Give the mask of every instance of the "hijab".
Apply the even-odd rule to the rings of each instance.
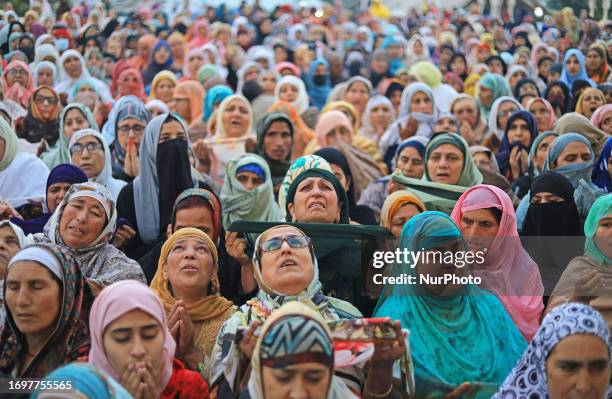
[[[339,127],[344,127],[351,133],[350,136],[352,139],[353,132],[353,128],[347,116],[343,112],[336,110],[324,112],[319,118],[315,130],[317,141],[320,147],[325,147],[330,146],[327,137],[330,132]],[[337,140],[341,140],[343,139],[337,136]]]
[[[53,79],[52,83],[54,86],[57,82],[58,78],[58,72],[57,67],[54,63],[47,61],[41,61],[35,65],[32,78],[33,78],[33,84],[38,87],[38,75],[40,70],[47,69],[51,70],[52,72]]]
[[[169,382],[173,371],[172,367],[173,359],[175,354],[176,344],[168,329],[166,316],[162,302],[152,290],[141,282],[126,280],[111,285],[102,290],[93,303],[89,317],[89,323],[91,330],[91,348],[89,354],[89,361],[93,366],[117,380],[121,377],[117,371],[113,369],[106,355],[104,345],[104,333],[107,327],[120,317],[133,310],[139,310],[146,313],[158,322],[164,337],[162,361],[159,369],[161,391]]]
[[[4,69],[0,78],[3,95],[3,99],[17,102],[24,108],[28,107],[33,89],[33,77],[28,65],[24,62],[17,60],[13,60]],[[26,85],[22,86],[17,82],[15,82],[9,87],[7,77],[11,70],[15,69],[19,68],[25,71],[27,76]]]
[[[169,80],[176,88],[177,82],[177,77],[172,71],[168,70],[162,70],[155,74],[150,84],[150,88],[149,92],[152,99],[156,99],[156,91],[159,84],[164,80]]]
[[[571,87],[575,81],[579,79],[587,81],[591,86],[595,86],[591,79],[590,80],[587,74],[585,60],[583,53],[579,49],[572,48],[567,51],[564,56],[563,63],[563,69],[559,80],[566,84],[567,87]],[[574,56],[578,60],[580,67],[579,71],[575,75],[571,75],[567,69],[566,65],[568,61],[571,56]]]
[[[507,377],[497,393],[492,398],[499,399],[511,397],[532,397],[547,398],[549,391],[547,379],[546,362],[548,357],[559,343],[566,338],[578,334],[587,334],[601,339],[607,347],[610,360],[608,367],[612,367],[612,341],[607,324],[600,313],[588,305],[577,303],[566,303],[555,308],[545,316],[539,329],[523,355]],[[608,388],[607,398],[612,396],[612,388]]]
[[[152,119],[145,129],[140,146],[139,159],[139,175],[133,180],[134,200],[138,231],[139,235],[143,242],[148,243],[155,242],[162,234],[170,220],[174,202],[180,193],[186,189],[194,187],[197,183],[192,174],[188,154],[188,129],[181,117],[173,113],[159,115]],[[159,139],[164,123],[178,121],[185,133],[185,140],[174,139],[160,144]],[[168,169],[167,165],[174,165]]]
[[[472,284],[463,285],[458,293],[451,296],[434,296],[420,284],[398,284],[385,286],[376,307],[373,317],[387,317],[401,322],[403,328],[410,329],[410,344],[415,373],[416,392],[424,392],[439,397],[466,381],[483,383],[487,385],[501,383],[526,346],[526,342],[496,297]],[[411,218],[402,229],[399,248],[411,251],[421,251],[437,247],[441,244],[458,240],[464,244],[460,231],[451,218],[440,212],[427,211]],[[417,278],[415,264],[402,262],[393,264],[389,276],[401,276],[407,273]]]
[[[529,152],[528,165],[528,169],[532,172],[534,176],[538,176],[542,171],[538,169],[535,163],[535,158],[537,154],[538,149],[545,138],[553,136],[558,138],[558,134],[552,131],[544,131],[536,136],[532,144]]]
[[[457,225],[461,224],[463,214],[470,211],[493,208],[501,211],[501,218],[497,232],[486,252],[483,264],[473,265],[473,274],[482,279],[481,287],[490,290],[497,296],[512,319],[525,338],[529,341],[538,329],[541,315],[544,309],[542,298],[544,294],[544,289],[538,266],[532,259],[522,246],[518,234],[513,202],[504,191],[494,186],[486,185],[478,185],[465,191],[455,205],[451,217]]]
[[[55,88],[58,93],[69,93],[73,86],[78,82],[85,79],[91,79],[96,83],[100,91],[100,95],[103,103],[108,103],[112,102],[112,95],[107,85],[98,79],[92,77],[87,69],[86,63],[81,53],[73,49],[69,49],[62,53],[60,60],[60,82]],[[64,64],[68,57],[76,57],[81,65],[81,74],[74,78],[69,75],[65,69]]]
[[[143,100],[146,98],[144,90],[144,85],[140,71],[134,67],[130,67],[122,71],[117,78],[116,84],[117,88],[115,95],[115,99],[118,99],[124,96],[131,95],[135,96]],[[125,82],[125,78],[126,79],[130,77],[135,78],[136,82]]]
[[[612,156],[612,137],[607,139],[604,149],[600,155],[596,165],[595,166],[592,173],[592,181],[595,185],[609,193],[612,193],[612,179],[609,172],[608,167],[608,161]]]
[[[205,243],[211,255],[213,267],[218,268],[218,257],[216,245],[207,234],[198,229],[188,227],[176,231],[165,241],[162,247],[157,270],[151,284],[151,288],[161,300],[165,311],[169,314],[178,299],[173,295],[171,286],[167,276],[166,265],[167,259],[174,245],[179,241],[188,237],[195,238]],[[227,300],[219,295],[219,282],[217,272],[212,276],[209,288],[208,295],[202,297],[198,300],[194,302],[185,302],[186,311],[193,322],[200,322],[214,319],[223,315],[233,306],[232,302]]]
[[[41,378],[61,365],[74,361],[81,357],[86,356],[90,341],[90,330],[87,321],[87,313],[93,302],[94,297],[75,259],[65,250],[49,243],[38,243],[25,248],[15,255],[7,267],[7,273],[11,268],[18,267],[16,263],[23,261],[34,261],[40,266],[45,267],[58,283],[60,287],[59,312],[55,327],[40,351],[36,354],[27,367],[17,377]],[[1,341],[0,371],[5,375],[11,375],[26,352],[27,344],[25,335],[19,330],[6,303],[6,322]],[[6,299],[6,279],[4,285],[4,296]]]
[[[174,61],[171,47],[166,40],[159,40],[155,45],[152,50],[151,54],[152,54],[150,62],[147,67],[142,73],[144,84],[145,86],[149,86],[153,80],[159,73],[166,70],[168,74],[173,72],[169,72]],[[169,55],[169,56],[165,63],[161,64],[157,63],[155,59],[155,54],[163,48],[166,49]]]
[[[386,197],[383,204],[380,215],[380,225],[390,230],[392,226],[392,222],[393,218],[399,209],[405,205],[412,204],[416,206],[419,210],[419,212],[423,212],[427,211],[425,204],[415,195],[406,190],[398,190]]]
[[[111,194],[113,199],[116,201],[122,188],[127,184],[125,181],[119,180],[112,177],[111,153],[108,145],[101,134],[95,130],[91,129],[84,129],[74,133],[69,144],[69,151],[81,138],[90,136],[95,137],[103,147],[104,164],[103,168],[98,175],[90,178],[89,181],[95,182],[107,188]]]
[[[558,109],[560,110],[562,115],[569,111],[571,102],[570,88],[562,80],[558,80],[549,84],[544,92],[544,98],[549,101],[555,110]],[[564,94],[563,99],[559,96],[551,96],[550,92],[553,87],[558,87],[562,90]]]
[[[597,109],[592,115],[591,118],[592,125],[597,129],[601,129],[601,125],[604,119],[604,118],[608,113],[612,112],[612,104],[605,104]]]
[[[73,109],[79,110],[88,123],[88,128],[98,130],[98,126],[93,115],[91,110],[88,107],[81,103],[69,103],[62,111],[60,115],[59,130],[59,138],[54,148],[52,148],[49,152],[42,154],[42,159],[50,169],[60,164],[65,164],[70,163],[69,140],[64,134],[64,125],[66,116],[69,111]]]
[[[561,136],[568,133],[577,133],[585,137],[590,143],[591,147],[597,156],[600,155],[607,140],[608,136],[607,134],[593,125],[589,119],[578,113],[573,112],[565,114],[557,120],[553,130],[561,135]]]
[[[586,87],[582,92],[577,100],[575,108],[575,112],[584,115],[587,110],[585,109],[584,100],[586,98],[587,94],[599,97],[602,100],[603,104],[606,104],[606,99],[604,93],[598,89],[593,87]]]
[[[605,195],[605,196],[598,198],[594,203],[584,224],[584,231],[586,239],[585,246],[585,254],[595,261],[599,264],[603,264],[612,265],[612,258],[609,257],[598,248],[595,239],[596,232],[601,219],[612,214],[612,195]]]
[[[545,107],[549,115],[547,125],[543,127],[538,127],[538,132],[548,131],[552,129],[555,122],[556,118],[555,112],[551,104],[545,99],[541,97],[536,97],[529,100],[526,107],[529,112],[531,112],[531,107],[538,102],[542,103]]]
[[[295,76],[288,75],[283,77],[278,81],[276,85],[274,94],[276,101],[280,101],[280,89],[285,85],[291,85],[295,87],[298,91],[298,96],[291,104],[296,107],[299,114],[303,114],[307,110],[309,106],[309,99],[305,84],[304,84],[303,80]]]
[[[581,236],[578,210],[574,201],[574,190],[569,180],[560,173],[548,171],[544,171],[536,178],[532,184],[528,198],[528,208],[522,232],[526,236]],[[564,199],[564,202],[552,203],[530,203],[531,199],[537,194],[543,192],[548,192],[556,195]]]
[[[267,131],[274,122],[280,121],[284,122],[288,125],[292,143],[294,136],[294,125],[288,116],[280,112],[271,112],[266,114],[258,121],[257,128],[257,154],[263,158],[267,163],[270,169],[273,186],[281,183],[287,172],[291,164],[291,149],[289,152],[286,159],[280,161],[271,159],[265,152],[264,142]]]
[[[511,96],[510,88],[506,80],[500,75],[494,74],[487,72],[481,77],[477,92],[481,86],[487,89],[492,90],[492,103],[489,105],[482,105],[479,98],[478,103],[481,113],[486,120],[488,120],[490,116],[490,113],[493,102],[499,98],[505,96]],[[478,94],[475,96],[478,98]]]
[[[206,94],[204,103],[203,108],[202,116],[204,121],[207,122],[212,116],[215,105],[219,105],[224,99],[232,95],[233,93],[232,89],[225,85],[216,85],[209,90]]]
[[[425,171],[423,179],[429,181],[431,181],[428,170],[427,165],[430,156],[433,151],[441,145],[446,144],[451,144],[460,150],[464,157],[464,161],[461,174],[457,186],[470,187],[482,183],[482,175],[478,169],[471,155],[467,142],[459,135],[451,133],[438,134],[432,139],[429,142],[426,148],[425,157]]]
[[[501,129],[498,123],[498,115],[499,109],[501,105],[507,102],[512,102],[517,106],[517,110],[521,110],[522,106],[517,100],[510,96],[503,96],[496,99],[492,104],[488,119],[488,125],[491,131],[496,135],[499,140],[502,140],[505,133],[504,129]]]
[[[363,126],[361,134],[371,139],[378,139],[371,122],[371,114],[373,109],[382,105],[386,107],[389,111],[391,115],[391,123],[396,119],[395,112],[393,105],[389,99],[383,95],[377,94],[370,98],[366,106],[366,108],[361,118],[361,125]]]
[[[308,68],[308,72],[305,77],[305,81],[308,89],[308,93],[310,97],[311,104],[319,110],[321,110],[325,105],[332,88],[330,70],[329,71],[330,66],[328,61],[322,58],[318,58],[311,62]],[[323,81],[319,82],[314,80],[316,70],[319,65],[325,65],[326,71]]]
[[[503,175],[507,175],[510,171],[510,161],[509,161],[512,149],[516,146],[528,152],[535,139],[538,134],[537,128],[537,124],[534,117],[529,111],[519,110],[512,114],[508,120],[503,138],[497,155],[497,159],[500,170]],[[518,118],[526,122],[530,133],[530,144],[527,148],[521,142],[516,142],[510,143],[508,137],[511,126]],[[519,171],[519,173],[524,173],[527,171]],[[515,176],[516,179],[521,176]]]
[[[226,138],[226,133],[223,126],[223,115],[230,103],[235,99],[239,100],[245,105],[249,112],[249,120],[247,128],[243,136],[251,136],[253,129],[253,115],[251,106],[247,99],[243,96],[239,94],[235,94],[225,98],[220,104],[217,112],[217,116],[215,138]]]
[[[200,118],[202,112],[205,93],[201,85],[196,81],[189,80],[180,83],[175,87],[174,92],[175,95],[180,95],[188,98],[189,104],[190,118],[186,122],[188,125]]]
[[[274,191],[269,167],[265,160],[259,156],[254,154],[245,154],[227,163],[226,167],[225,180],[221,192],[220,198],[223,210],[223,227],[228,232],[232,222],[242,220],[269,222],[276,222],[281,220],[280,210],[274,198]],[[255,188],[250,190],[245,188],[237,178],[237,174],[244,170],[249,171],[254,171],[258,174],[263,173],[262,184]]]

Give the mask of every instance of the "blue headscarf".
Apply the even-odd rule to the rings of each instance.
[[[233,94],[232,89],[227,86],[223,85],[216,85],[207,92],[203,106],[203,110],[202,115],[204,121],[207,122],[213,113],[214,111],[214,106],[219,104],[227,97]]]
[[[395,76],[396,71],[405,66],[404,61],[400,58],[389,58],[389,73],[393,76]],[[389,46],[396,45],[401,45],[401,42],[394,36],[386,36],[383,41],[381,47],[383,50],[387,50]]]
[[[45,381],[71,381],[72,388],[90,399],[127,399],[132,397],[125,388],[112,378],[88,363],[71,363],[55,370],[46,376]],[[33,399],[38,398],[41,392],[34,392],[31,397]]]
[[[535,139],[538,134],[536,121],[530,112],[523,110],[518,110],[513,113],[508,120],[503,138],[496,158],[500,169],[501,174],[505,175],[510,168],[509,159],[512,148],[517,145],[522,148],[523,145],[515,142],[511,143],[509,142],[508,135],[510,128],[515,120],[520,119],[527,123],[530,133],[530,146],[524,149],[529,153],[532,143],[533,145]],[[521,176],[513,176],[517,178]]]
[[[604,148],[600,156],[598,161],[593,170],[592,175],[592,182],[597,186],[609,193],[612,193],[612,179],[610,176],[608,168],[608,161],[612,156],[612,137],[607,139],[607,140]]]
[[[491,293],[470,284],[463,285],[458,293],[448,296],[435,296],[419,283],[419,275],[416,271],[416,264],[409,263],[394,263],[389,276],[398,277],[407,275],[416,277],[416,284],[404,284],[386,285],[377,305],[374,317],[389,317],[393,320],[400,320],[402,327],[410,330],[410,341],[417,392],[426,392],[433,397],[441,397],[464,382],[481,383],[484,389],[476,394],[477,398],[490,397],[496,387],[502,383],[526,347],[526,342],[499,300]],[[438,211],[428,211],[412,217],[402,230],[399,248],[422,254],[424,250],[437,248],[442,244],[454,241],[464,243],[461,233],[450,217]]]
[[[332,88],[328,61],[320,58],[311,62],[309,66],[308,72],[305,77],[305,81],[307,86],[311,104],[316,107],[320,111],[325,105]],[[320,86],[314,84],[313,77],[314,76],[318,65],[324,65],[327,70],[326,76],[324,84]]]
[[[565,54],[563,62],[563,67],[561,75],[559,79],[561,81],[567,85],[567,87],[571,88],[575,80],[581,79],[588,81],[591,86],[595,87],[596,85],[588,76],[586,71],[585,60],[584,56],[580,50],[576,49],[569,49]],[[580,69],[578,73],[574,75],[570,75],[566,67],[567,62],[572,55],[576,57],[580,65]]]
[[[145,86],[149,87],[154,78],[156,74],[164,70],[171,70],[171,67],[174,61],[172,52],[171,48],[169,44],[166,40],[159,40],[152,49],[150,62],[146,69],[143,72],[143,82]],[[158,50],[163,47],[170,53],[168,58],[164,64],[160,64],[155,61],[155,55]]]

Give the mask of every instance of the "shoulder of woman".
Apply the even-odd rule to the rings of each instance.
[[[337,298],[331,297],[326,297],[330,305],[337,314],[339,318],[344,318],[348,319],[355,318],[363,318],[362,313],[354,306],[350,303],[346,301]]]

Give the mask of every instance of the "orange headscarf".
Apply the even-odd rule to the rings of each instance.
[[[190,124],[202,115],[203,104],[204,102],[205,92],[202,86],[196,81],[190,80],[178,84],[175,89],[175,93],[182,95],[189,98],[190,119],[186,123]]]

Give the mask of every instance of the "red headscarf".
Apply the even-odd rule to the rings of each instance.
[[[116,100],[117,99],[124,96],[131,95],[135,96],[139,98],[144,101],[146,97],[144,90],[144,85],[141,73],[136,68],[130,67],[121,72],[118,78],[117,85],[117,92],[115,96]]]

